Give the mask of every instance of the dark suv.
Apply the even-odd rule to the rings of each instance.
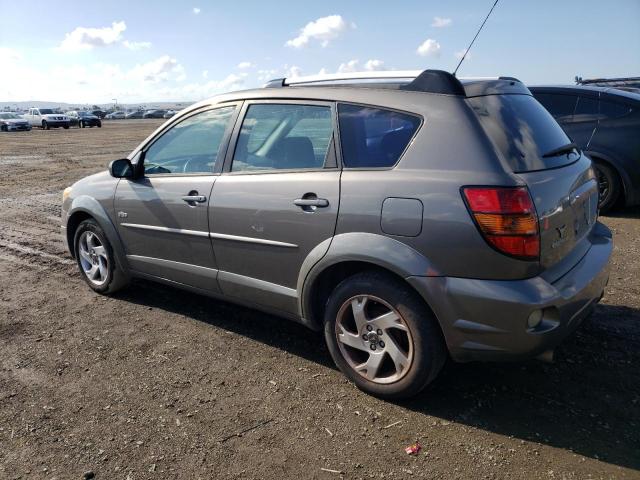
[[[109,170],[80,180],[63,193],[62,223],[70,250],[86,283],[98,293],[110,294],[127,284],[131,277],[145,278],[250,306],[295,320],[323,334],[337,366],[362,390],[391,399],[415,394],[437,376],[448,354],[456,361],[521,359],[548,353],[583,321],[604,293],[612,244],[610,231],[597,221],[598,191],[591,160],[574,147],[564,132],[521,82],[511,78],[462,82],[444,71],[367,73],[371,78],[298,79],[271,82],[267,88],[231,93],[195,104],[166,122],[125,159],[112,161]]]
[[[581,86],[546,86],[529,88],[535,97],[553,116],[579,148],[591,157],[597,170],[600,192],[600,210],[605,211],[610,209],[617,203],[628,206],[640,204],[640,95],[609,87]]]

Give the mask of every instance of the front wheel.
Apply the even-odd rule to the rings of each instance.
[[[339,284],[331,294],[326,308],[324,334],[331,355],[338,368],[363,391],[384,399],[398,399],[410,397],[418,393],[436,378],[446,359],[446,349],[439,326],[433,315],[415,292],[400,280],[390,275],[377,272],[363,272],[348,278]]]
[[[50,128],[50,127],[47,122],[43,120],[42,123],[42,129],[49,130]]]
[[[80,223],[75,233],[74,240],[74,249],[77,262],[81,275],[87,284],[96,292],[106,294],[111,294],[122,288],[128,283],[126,276],[116,265],[112,247],[101,227],[91,218]]]

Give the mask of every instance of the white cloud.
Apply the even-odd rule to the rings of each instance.
[[[302,76],[302,69],[298,66],[293,65],[293,66],[287,68],[285,65],[286,70],[285,74],[285,78],[289,79],[292,78],[296,78]]]
[[[16,63],[22,59],[22,56],[14,49],[7,47],[0,47],[0,67],[10,63]]]
[[[450,26],[452,23],[452,19],[450,18],[444,18],[436,16],[433,20],[431,26],[437,28],[441,28]]]
[[[253,67],[253,65],[251,62],[247,61],[242,61],[244,62],[240,62],[237,66],[237,68],[241,69],[245,69]]]
[[[131,50],[138,50],[151,48],[152,44],[151,42],[145,42],[147,41],[139,42],[131,42],[127,40],[122,41],[122,45]]]
[[[340,64],[337,71],[339,73],[344,73],[355,72],[360,69],[360,63],[358,59],[353,59],[349,61]],[[363,64],[362,69],[366,71],[374,71],[385,70],[384,63],[382,60],[376,59],[371,59]]]
[[[201,9],[197,7],[194,7],[192,10],[193,14],[197,15],[201,13]]]
[[[274,79],[277,73],[278,73],[276,69],[260,69],[262,70],[258,70],[258,80],[261,81],[266,81]]]
[[[77,50],[84,50],[91,49],[95,47],[102,47],[110,45],[120,41],[122,34],[126,29],[126,25],[124,21],[112,23],[111,27],[96,28],[78,27],[69,33],[65,34],[65,38],[60,45],[60,49],[72,51]]]
[[[423,56],[438,56],[440,53],[441,47],[439,43],[434,39],[428,38],[417,48],[417,54]]]
[[[462,59],[462,58],[465,54],[466,51],[467,53],[467,49],[462,49],[462,50],[455,52],[454,55],[457,59]],[[471,58],[471,54],[469,52],[466,56],[467,60]]]
[[[336,38],[342,33],[350,28],[355,28],[355,24],[346,22],[341,15],[329,15],[331,16],[322,17],[310,22],[304,27],[300,31],[298,36],[287,41],[285,45],[294,48],[301,48],[307,45],[312,40],[316,40],[320,42],[322,47],[326,47],[330,41]]]
[[[183,66],[177,62],[178,61],[167,54],[152,61],[142,64],[137,65],[128,73],[128,77],[150,83],[157,83],[166,81],[170,79],[172,75],[176,81],[182,81],[187,78]]]
[[[359,60],[355,59],[354,59],[345,63],[341,63],[338,68],[338,73],[342,73],[353,72],[357,71]]]
[[[208,78],[209,73],[208,70],[203,70],[202,73],[202,77],[204,78]]]
[[[385,70],[384,63],[383,61],[376,59],[371,59],[366,62],[364,66],[365,70],[370,71],[374,71]]]

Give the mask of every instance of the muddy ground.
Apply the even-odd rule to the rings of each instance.
[[[81,177],[104,169],[109,161],[124,156],[159,124],[156,120],[105,122],[104,128],[40,131],[0,135],[0,479],[80,479],[89,471],[98,479],[319,478],[504,478],[523,479],[640,478],[640,209],[626,209],[602,220],[616,232],[610,287],[596,313],[558,349],[555,363],[480,364],[448,365],[438,381],[415,400],[396,404],[383,402],[359,392],[334,368],[320,335],[295,324],[249,310],[147,282],[135,282],[132,287],[112,298],[95,295],[82,281],[66,251],[58,228],[62,189]],[[417,456],[408,456],[403,448],[418,439],[424,448]]]

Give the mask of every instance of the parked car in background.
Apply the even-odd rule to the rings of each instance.
[[[154,110],[148,110],[143,114],[143,118],[163,118],[165,113],[167,112],[166,110],[156,109]]]
[[[123,119],[126,117],[126,113],[122,111],[116,111],[106,115],[105,119]]]
[[[618,203],[627,206],[640,204],[640,95],[610,87],[582,86],[535,86],[530,88],[536,99],[550,112],[572,140],[582,150],[593,160],[598,176],[600,195],[600,208],[604,213]]]
[[[128,113],[125,116],[126,119],[139,119],[143,118],[144,112],[145,111],[136,111]]]
[[[549,353],[584,320],[604,294],[612,246],[611,231],[597,220],[598,187],[591,160],[573,145],[566,134],[520,81],[509,79],[460,81],[448,72],[428,70],[421,72],[366,72],[345,82],[349,88],[339,88],[340,82],[309,78],[272,81],[267,88],[237,92],[202,101],[184,110],[140,144],[127,158],[112,161],[108,171],[84,178],[63,191],[62,222],[66,240],[83,280],[98,293],[111,294],[126,285],[131,277],[141,277],[262,309],[297,321],[323,334],[331,355],[341,371],[361,389],[389,400],[414,395],[435,379],[448,357],[457,361],[522,359]]]
[[[176,110],[167,110],[165,114],[163,116],[164,119],[168,119],[173,117],[177,112]]]
[[[102,125],[101,119],[89,112],[83,111],[71,111],[66,113],[70,120],[70,124],[73,126],[78,126],[79,128],[92,127],[97,126],[99,129]]]
[[[68,129],[70,125],[70,120],[66,115],[47,108],[30,108],[27,113],[23,115],[23,118],[29,122],[33,127],[37,126],[47,130],[54,128],[63,127],[64,129]]]
[[[91,111],[91,115],[92,114],[101,119],[105,118],[107,114],[107,112],[98,109],[96,110]]]
[[[25,119],[11,112],[0,112],[0,131],[6,132],[11,131],[30,131],[32,128],[31,124]]]

